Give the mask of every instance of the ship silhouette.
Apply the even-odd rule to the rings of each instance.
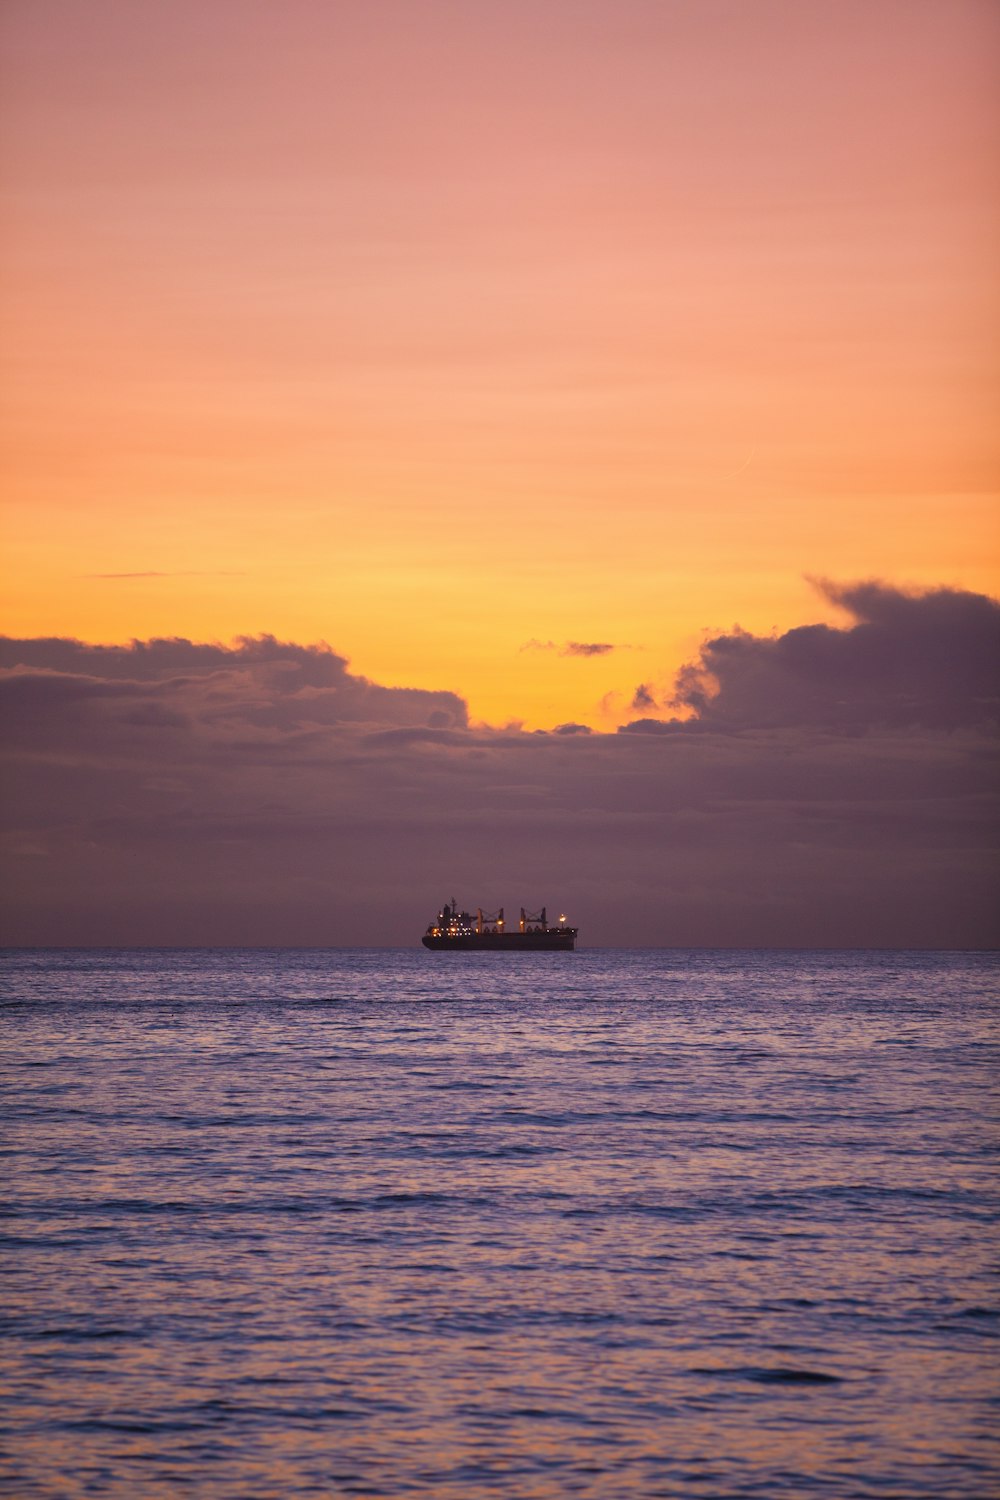
[[[475,915],[460,910],[454,897],[451,903],[445,905],[423,935],[422,942],[426,948],[438,951],[498,950],[509,951],[573,951],[578,929],[567,924],[567,918],[562,914],[554,925],[549,925],[545,906],[538,913],[529,913],[522,906],[517,927],[507,928],[502,907],[492,914],[478,907]]]

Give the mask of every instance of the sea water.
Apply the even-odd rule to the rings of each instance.
[[[436,1500],[691,1497],[984,1497],[998,1493],[995,1234],[997,959],[976,954],[581,951],[574,954],[432,954],[388,951],[15,952],[4,956],[6,1199],[5,1486],[18,1497],[148,1497],[434,1496]]]

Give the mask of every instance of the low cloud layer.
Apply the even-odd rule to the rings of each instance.
[[[598,734],[571,722],[542,734],[471,727],[459,695],[379,686],[351,673],[345,659],[326,649],[256,638],[228,647],[168,639],[106,648],[63,639],[2,643],[4,939],[10,943],[203,943],[330,944],[414,942],[439,902],[454,893],[471,905],[558,905],[581,924],[584,942],[664,945],[981,946],[995,942],[997,793],[995,668],[1000,656],[996,602],[946,589],[920,597],[868,583],[826,593],[849,612],[844,630],[812,625],[767,640],[737,632],[714,638],[678,679],[677,701],[689,720],[638,719],[622,734]]]
[[[40,716],[82,714],[82,703],[116,702],[105,711],[88,711],[90,721],[143,722],[153,712],[159,722],[188,725],[224,738],[242,726],[304,734],[338,723],[438,728],[464,727],[468,721],[466,703],[455,693],[380,686],[349,672],[346,659],[321,646],[301,646],[267,636],[243,640],[231,647],[193,643],[183,639],[159,639],[122,646],[92,645],[65,639],[0,640],[0,710],[7,709],[16,733],[31,733]]]
[[[706,641],[698,661],[684,668],[676,680],[674,706],[692,711],[702,728],[754,728],[809,725],[844,731],[883,727],[951,728],[996,725],[1000,716],[1000,603],[985,596],[948,589],[913,595],[873,581],[844,587],[825,582],[819,585],[826,597],[847,612],[854,622],[844,630],[821,624],[800,627],[773,638],[760,638],[738,630]]]

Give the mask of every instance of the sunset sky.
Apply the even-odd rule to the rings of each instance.
[[[780,639],[801,625],[831,625],[838,640],[871,621],[842,591],[872,579],[902,601],[945,589],[954,600],[999,594],[1000,8],[987,0],[291,0],[7,0],[0,17],[3,216],[0,248],[6,577],[0,629],[16,641],[61,637],[95,645],[175,637],[228,649],[227,670],[249,681],[237,638],[271,636],[294,651],[325,642],[351,681],[432,695],[384,697],[386,728],[414,728],[415,702],[436,734],[519,737],[565,724],[599,731],[583,754],[623,756],[620,725],[707,714],[674,680],[715,639]],[[65,903],[96,877],[75,859],[89,841],[68,812]],[[315,791],[279,772],[265,799],[290,797],[306,821]],[[7,663],[14,674],[78,672],[26,647]],[[134,751],[149,786],[163,783],[162,745]],[[481,794],[502,800],[525,779],[511,766]],[[16,804],[15,846],[40,847]],[[57,753],[48,739],[31,750],[36,771]],[[36,907],[18,933],[48,935]],[[713,940],[705,912],[684,931]],[[534,858],[511,847],[511,877]],[[590,786],[566,807],[593,812]]]

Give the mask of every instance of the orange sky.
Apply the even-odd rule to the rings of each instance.
[[[996,424],[1000,9],[984,0],[762,0],[391,3],[387,0],[134,4],[134,0],[7,0],[3,15],[4,538],[9,567],[0,625],[7,633],[117,640],[160,634],[222,639],[265,631],[301,641],[325,640],[379,682],[458,690],[489,721],[615,723],[641,680],[661,690],[707,628],[769,629],[837,615],[809,589],[807,574],[999,591]],[[611,643],[622,649],[587,659],[523,647],[527,641]]]

